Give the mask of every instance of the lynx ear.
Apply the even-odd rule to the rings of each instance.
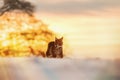
[[[63,40],[63,37],[61,37],[61,40]]]
[[[55,40],[57,40],[57,37],[55,37]]]

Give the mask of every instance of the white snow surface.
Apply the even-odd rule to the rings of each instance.
[[[120,69],[115,66],[115,62],[110,60],[94,59],[69,59],[71,58],[56,59],[42,58],[32,57],[30,58],[0,58],[0,80],[120,80],[120,77],[119,73]]]

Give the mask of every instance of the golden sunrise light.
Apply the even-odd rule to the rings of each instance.
[[[75,15],[67,15],[57,16],[59,15],[45,14],[45,13],[42,15],[37,15],[41,18],[48,24],[50,29],[60,34],[62,34],[67,41],[63,41],[68,43],[69,44],[69,48],[67,54],[68,55],[72,53],[72,58],[73,56],[78,58],[81,57],[92,57],[109,58],[115,58],[120,57],[119,52],[120,52],[119,47],[120,49],[120,35],[119,37],[120,31],[119,33],[120,27],[120,20],[118,15],[118,17],[109,15],[103,16],[93,16],[85,15],[87,16]]]
[[[29,52],[32,50],[31,49],[35,51],[35,54],[39,53],[40,49],[39,45],[44,46],[45,46],[41,51],[45,53],[47,47],[47,43],[51,41],[55,40],[55,37],[64,37],[64,55],[67,57],[73,57],[77,58],[86,57],[90,57],[111,58],[115,58],[120,57],[119,51],[120,45],[120,17],[119,12],[120,14],[119,6],[116,0],[114,2],[114,4],[112,0],[111,2],[100,0],[102,1],[91,1],[93,0],[87,1],[89,0],[82,1],[76,0],[74,1],[70,0],[67,4],[68,0],[63,1],[63,0],[59,1],[59,0],[54,1],[50,1],[46,0],[44,1],[36,0],[38,1],[26,0],[32,2],[36,7],[34,14],[35,17],[29,17],[23,14],[19,18],[15,17],[20,15],[22,14],[16,13],[11,13],[9,16],[5,14],[6,15],[1,16],[1,20],[0,24],[1,28],[1,44],[2,48],[6,46],[8,50],[12,48],[7,47],[11,45],[13,50],[17,51],[16,50],[15,46],[19,48],[23,47],[23,46],[27,48],[22,51],[25,52]],[[20,35],[24,35],[24,31],[27,31],[27,35],[24,36],[32,38],[34,37],[34,31],[38,33],[35,34],[36,37],[32,41],[31,39],[26,42],[25,38],[24,37]],[[47,33],[48,35],[39,36],[39,29],[40,27],[40,31]],[[11,54],[7,52],[6,53],[6,48],[2,52],[7,54]],[[19,46],[17,45],[23,42],[24,42],[24,45]],[[102,5],[96,5],[92,3],[98,3]],[[16,35],[12,35],[14,31]],[[103,8],[103,4],[102,3],[106,4]],[[40,43],[39,40],[44,40]],[[22,39],[19,41],[20,38],[24,38]],[[41,27],[41,26],[45,26],[46,27]],[[32,45],[32,49],[30,46]],[[16,38],[13,37],[17,36],[16,37]],[[1,4],[2,6],[2,1]],[[52,8],[54,7],[55,9]],[[4,28],[2,27],[5,26]],[[8,27],[11,26],[13,27]],[[22,27],[17,27],[20,26]],[[51,39],[50,37],[51,34]],[[8,40],[10,39],[11,41]]]
[[[0,80],[120,80],[120,0],[0,0]]]

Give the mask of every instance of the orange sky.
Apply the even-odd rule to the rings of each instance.
[[[35,1],[31,1],[37,6],[36,12],[37,14],[36,16],[44,22],[49,25],[49,28],[54,31],[58,33],[62,36],[64,36],[65,41],[63,41],[69,45],[70,46],[66,48],[65,53],[70,54],[66,56],[68,56],[77,57],[75,58],[86,57],[94,57],[111,58],[120,57],[120,4],[119,6],[120,2],[119,0],[105,0],[107,1],[101,0],[51,0],[53,1],[45,0],[39,0]]]

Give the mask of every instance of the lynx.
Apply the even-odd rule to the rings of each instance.
[[[62,42],[63,38],[63,37],[59,39],[55,38],[55,41],[49,42],[48,47],[46,54],[46,57],[51,58],[63,58],[63,49],[62,44],[63,46],[63,40]]]

